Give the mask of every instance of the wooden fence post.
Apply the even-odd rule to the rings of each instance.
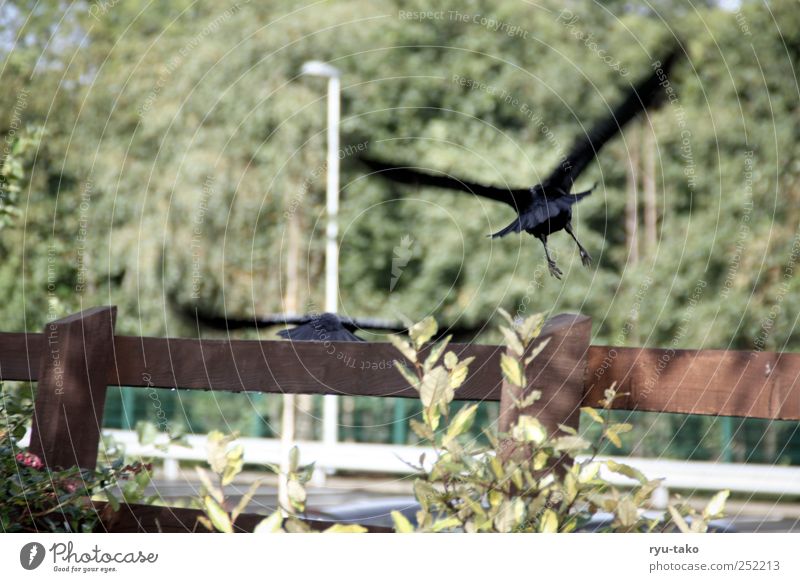
[[[583,400],[585,379],[587,371],[589,346],[591,331],[591,318],[582,315],[562,314],[549,319],[539,337],[529,346],[529,350],[534,348],[550,337],[549,343],[526,370],[526,386],[524,390],[504,380],[500,403],[499,432],[506,433],[512,428],[521,414],[535,416],[552,435],[559,432],[558,425],[562,424],[577,429],[579,421],[579,410]],[[541,391],[541,399],[527,407],[520,409],[514,404],[533,390]]]
[[[30,445],[30,451],[41,457],[46,466],[53,468],[67,468],[76,465],[90,470],[96,466],[109,369],[113,362],[114,334],[116,306],[104,306],[89,309],[45,325]]]

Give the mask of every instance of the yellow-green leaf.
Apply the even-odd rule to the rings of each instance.
[[[622,464],[609,459],[606,462],[608,469],[615,473],[623,475],[636,480],[643,484],[649,480],[638,470],[628,465]]]
[[[597,411],[590,407],[581,407],[580,411],[586,414],[595,422],[601,424],[605,424],[605,421],[601,415]]]
[[[524,352],[524,348],[516,332],[512,330],[502,326],[501,325],[500,329],[506,340],[506,344],[518,357],[522,356]]]
[[[429,371],[436,364],[452,338],[453,336],[449,335],[433,346],[430,351],[423,365],[424,371]]]
[[[439,329],[435,319],[431,316],[429,316],[409,328],[409,336],[418,350],[421,347],[435,335]]]
[[[391,514],[394,524],[394,528],[397,533],[412,533],[415,531],[413,526],[410,522],[401,512],[395,510],[391,512]]]
[[[554,533],[558,532],[558,527],[559,523],[558,516],[554,510],[550,509],[545,509],[540,518],[538,526],[538,531],[542,533]]]
[[[547,338],[541,342],[531,351],[529,356],[525,360],[525,365],[528,366],[535,358],[539,356],[549,343],[552,338]]]
[[[416,352],[409,342],[405,339],[395,335],[388,335],[389,339],[396,349],[398,349],[404,357],[412,363],[416,363],[417,359],[417,355]]]
[[[473,423],[477,410],[477,404],[462,407],[450,422],[446,433],[445,440],[448,441],[453,439],[469,430]]]
[[[215,528],[219,531],[225,533],[232,533],[233,531],[232,523],[228,514],[217,501],[217,500],[207,494],[203,501],[206,514]]]
[[[411,430],[421,438],[426,440],[433,441],[435,437],[434,433],[429,426],[414,419],[410,421]]]
[[[264,519],[258,524],[254,530],[254,533],[282,533],[283,517],[278,509],[268,517]]]
[[[461,525],[461,520],[454,516],[435,521],[430,530],[434,532],[439,532],[444,530],[456,528]]]
[[[725,507],[725,504],[730,494],[730,490],[723,490],[714,495],[707,505],[703,512],[703,516],[706,518],[712,518],[720,516],[723,512]]]
[[[394,364],[395,368],[401,373],[410,386],[419,391],[419,385],[420,381],[414,372],[403,363],[396,360],[395,359]]]
[[[423,378],[420,389],[420,395],[422,403],[426,408],[438,403],[445,401],[447,392],[450,385],[447,371],[441,367],[437,367],[426,374]]]
[[[501,367],[504,377],[512,384],[519,387],[523,387],[524,385],[523,373],[519,361],[505,353],[501,354]]]
[[[547,438],[547,432],[538,419],[527,415],[521,415],[512,429],[511,435],[515,440],[540,444]]]
[[[325,529],[323,533],[366,533],[368,530],[364,527],[360,525],[356,524],[335,524],[326,529]]]
[[[671,516],[672,520],[676,525],[682,533],[691,533],[691,529],[684,518],[680,513],[673,505],[668,506],[668,510]]]

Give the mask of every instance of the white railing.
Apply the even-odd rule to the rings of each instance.
[[[726,489],[737,492],[777,495],[800,495],[800,467],[671,460],[630,457],[603,457],[627,464],[639,470],[650,479],[663,478],[663,489],[657,497],[661,500],[668,489],[715,491]],[[420,456],[425,453],[425,464],[429,467],[434,458],[433,450],[421,447],[385,444],[341,443],[331,446],[318,441],[296,442],[300,450],[302,463],[314,462],[322,469],[397,474],[413,473],[408,464],[419,465]],[[135,431],[107,430],[103,431],[125,446],[128,455],[163,459],[166,479],[177,479],[180,461],[200,461],[206,459],[206,437],[201,435],[188,435],[188,447],[171,445],[165,451],[152,445],[144,446],[139,443]],[[278,439],[241,438],[236,441],[244,446],[244,461],[251,464],[280,464],[284,451]],[[602,476],[612,483],[622,486],[634,484],[632,480],[604,469]]]

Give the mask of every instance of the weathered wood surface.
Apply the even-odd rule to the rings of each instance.
[[[614,407],[619,409],[795,420],[800,420],[800,354],[714,350],[681,350],[601,347],[597,346],[590,349],[585,405],[596,407],[603,396],[603,391],[615,381],[622,397],[616,401]]]
[[[95,468],[104,410],[108,372],[113,362],[114,330],[116,307],[96,307],[45,325],[46,348],[40,351],[40,364],[34,408],[30,446],[31,452],[41,457],[46,466],[56,468],[76,465],[83,468]]]
[[[388,343],[291,343],[283,341],[208,340],[119,336],[114,339],[115,364],[107,377],[108,385],[246,391],[416,397],[416,393],[390,365],[399,355]],[[589,346],[583,405],[598,406],[604,391],[616,380],[621,393],[628,393],[613,404],[618,409],[800,420],[800,354],[713,350],[671,350]],[[468,400],[499,400],[502,383],[499,362],[503,346],[456,344],[452,347],[461,357],[476,356],[469,378],[457,397]],[[38,380],[38,366],[44,343],[44,334],[0,333],[0,380]],[[556,366],[555,359],[547,365],[545,353],[536,365]]]

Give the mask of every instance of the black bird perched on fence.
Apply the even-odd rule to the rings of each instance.
[[[574,239],[578,247],[583,264],[588,267],[593,259],[577,239],[572,227],[572,206],[591,193],[593,188],[579,193],[571,193],[574,182],[606,143],[639,113],[658,103],[659,87],[666,83],[667,76],[678,56],[677,47],[662,61],[652,63],[653,72],[632,88],[621,103],[613,110],[610,116],[596,123],[590,131],[577,139],[571,151],[544,181],[529,188],[511,189],[473,183],[443,175],[437,175],[419,171],[410,167],[361,157],[362,161],[383,177],[400,183],[435,187],[466,192],[508,204],[518,212],[518,217],[506,227],[490,236],[494,239],[511,233],[525,231],[539,239],[543,244],[551,276],[561,279],[562,273],[550,255],[547,243],[548,236],[563,229]]]

